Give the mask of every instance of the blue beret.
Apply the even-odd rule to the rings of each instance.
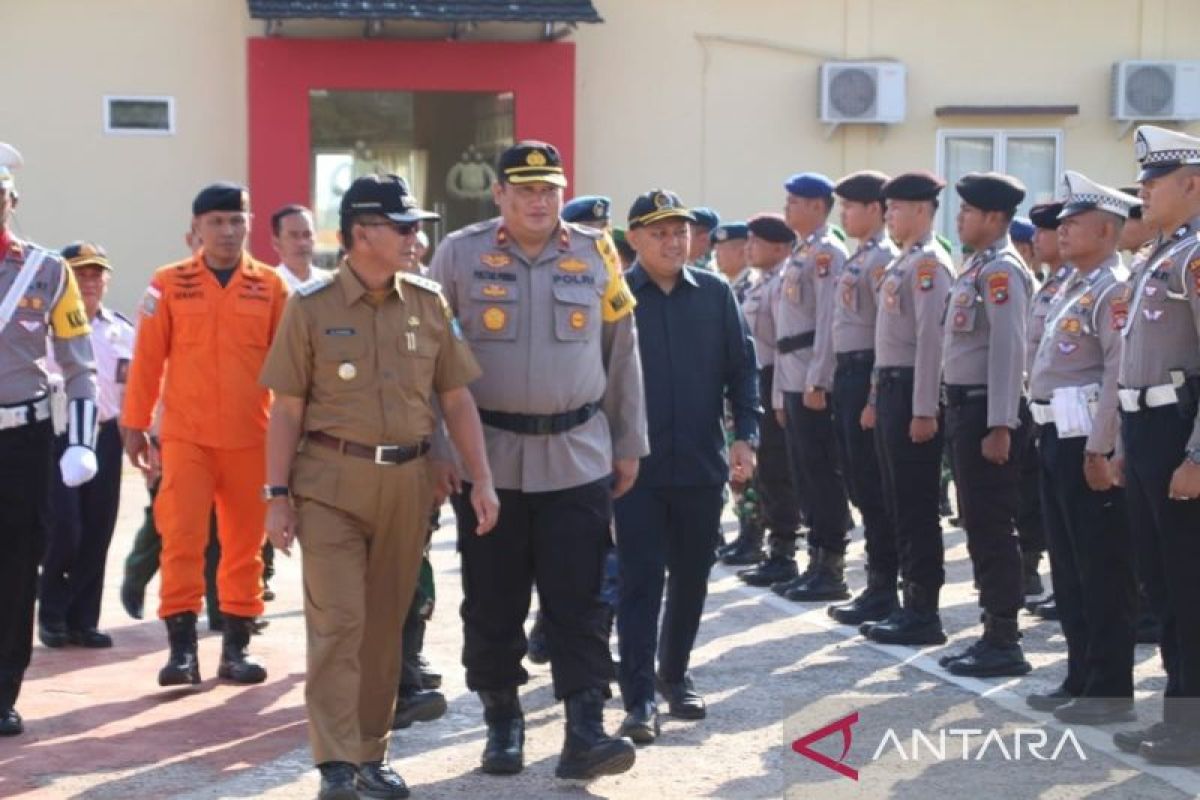
[[[193,216],[197,216],[214,211],[220,211],[245,212],[249,211],[249,197],[248,192],[243,186],[229,182],[219,182],[210,185],[201,190],[193,200],[192,209]]]
[[[785,189],[791,194],[799,197],[812,198],[828,198],[832,196],[835,184],[830,178],[819,173],[810,172],[796,174],[790,177],[785,184]]]
[[[710,232],[720,225],[720,215],[714,210],[707,207],[697,207],[691,209],[692,214],[695,218],[695,223],[700,226],[705,228]]]
[[[1028,243],[1032,242],[1035,230],[1033,223],[1028,218],[1022,217],[1014,217],[1010,225],[1009,233],[1011,238],[1014,242],[1021,242]]]
[[[729,222],[717,226],[712,233],[712,239],[718,243],[735,240],[744,240],[748,238],[749,229],[747,224],[743,222]]]
[[[603,196],[586,195],[574,198],[563,206],[561,216],[564,221],[577,223],[590,222],[607,222],[611,215],[611,199]]]

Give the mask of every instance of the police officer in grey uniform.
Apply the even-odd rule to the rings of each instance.
[[[1200,423],[1196,417],[1200,400],[1200,202],[1200,138],[1153,126],[1140,126],[1135,136],[1140,174],[1143,219],[1161,233],[1151,253],[1130,280],[1134,288],[1128,314],[1120,372],[1124,474],[1131,527],[1153,606],[1162,618],[1162,656],[1167,675],[1163,722],[1148,729],[1115,734],[1114,741],[1122,750],[1135,751],[1156,764],[1200,765],[1200,535]]]
[[[613,670],[604,623],[608,615],[599,597],[605,556],[611,547],[612,501],[635,483],[639,459],[648,452],[645,402],[631,296],[610,236],[605,233],[559,220],[565,176],[559,151],[544,142],[523,141],[501,154],[493,194],[502,216],[455,231],[440,245],[431,266],[484,372],[471,386],[484,426],[488,454],[501,504],[500,520],[488,537],[476,537],[473,509],[459,496],[455,501],[463,575],[464,662],[468,688],[481,694],[488,731],[482,769],[499,775],[523,769],[524,721],[517,688],[529,679],[521,661],[527,647],[523,624],[528,612],[531,584],[538,589],[549,648],[555,697],[566,702],[566,739],[556,772],[559,777],[584,779],[628,770],[636,759],[631,741],[606,737],[601,718]]]
[[[786,434],[773,413],[764,413],[761,419],[757,477],[768,536],[768,558],[757,566],[738,572],[739,577],[749,585],[766,586],[796,578],[798,572],[794,557],[800,521],[800,507],[788,457]],[[759,272],[759,281],[748,291],[742,309],[753,339],[759,366],[759,395],[765,406],[771,397],[776,374],[776,329],[772,306],[778,302],[782,274],[797,236],[780,214],[763,213],[752,218],[747,222],[749,234],[747,252],[751,266]],[[724,563],[732,565],[752,563],[761,560],[760,543],[747,540],[739,551],[723,556]]]
[[[1138,200],[1072,172],[1065,173],[1066,200],[1058,233],[1064,255],[1073,267],[1043,319],[1046,331],[1030,366],[1030,412],[1038,425],[1041,487],[1052,573],[1068,652],[1066,677],[1054,692],[1027,697],[1028,704],[1069,723],[1098,724],[1132,719],[1135,588],[1132,545],[1125,514],[1124,492],[1112,483],[1109,462],[1118,440],[1118,377],[1122,329],[1128,313],[1130,290],[1116,248],[1122,224]]]
[[[1029,220],[1033,227],[1032,243],[1033,263],[1028,264],[1032,269],[1044,265],[1046,271],[1031,300],[1030,315],[1027,325],[1026,370],[1031,370],[1038,345],[1041,340],[1048,308],[1070,270],[1060,256],[1057,241],[1058,216],[1063,204],[1055,202],[1035,205],[1030,209]],[[1018,457],[1021,471],[1020,502],[1016,522],[1022,557],[1023,591],[1025,596],[1041,595],[1044,589],[1039,572],[1039,564],[1046,547],[1040,500],[1038,456],[1036,452],[1037,436],[1033,434]]]
[[[898,175],[882,186],[889,235],[899,244],[900,254],[886,270],[879,292],[875,339],[876,359],[871,400],[860,417],[864,428],[875,428],[875,442],[882,475],[884,500],[895,534],[904,584],[903,605],[880,622],[864,622],[859,631],[876,642],[895,644],[942,644],[946,639],[938,612],[939,593],[944,583],[944,552],[938,515],[943,441],[939,398],[942,356],[942,318],[952,273],[949,257],[932,233],[933,219],[945,181],[925,171]]]
[[[1023,395],[1027,319],[1033,279],[1008,237],[1009,222],[1026,193],[1023,185],[1013,177],[992,173],[968,173],[955,186],[963,202],[957,220],[960,241],[974,250],[951,290],[946,312],[943,354],[947,433],[962,507],[960,511],[980,592],[979,602],[984,611],[984,635],[964,651],[939,660],[953,674],[987,677],[1025,674],[1031,669],[1020,648],[1017,618],[1023,599],[1020,550],[1015,528],[1020,479],[1018,457],[1031,428]]]
[[[781,291],[774,307],[777,336],[776,378],[771,399],[776,415],[783,413],[791,463],[799,494],[805,498],[809,535],[809,562],[803,574],[771,588],[789,600],[803,602],[846,599],[850,596],[844,578],[844,561],[850,517],[845,483],[838,455],[830,397],[835,369],[833,322],[835,292],[847,254],[843,243],[832,233],[827,220],[833,206],[833,181],[819,173],[801,173],[788,180],[785,216],[800,240],[781,278]]]
[[[16,149],[0,141],[0,528],[5,540],[4,558],[0,558],[0,736],[23,733],[23,721],[15,706],[31,656],[35,600],[38,592],[38,569],[49,528],[54,442],[49,378],[44,365],[49,345],[62,372],[68,405],[66,447],[58,463],[65,486],[78,487],[96,475],[97,389],[96,372],[86,312],[72,271],[58,254],[17,238],[9,227],[19,199],[11,172],[24,162]]]
[[[861,426],[861,414],[869,401],[875,356],[875,335],[878,291],[888,266],[899,252],[885,231],[882,189],[889,178],[881,172],[865,171],[842,177],[833,190],[840,199],[842,226],[860,244],[844,265],[835,290],[832,340],[837,365],[833,383],[833,417],[849,494],[862,516],[867,554],[867,587],[849,603],[829,607],[828,614],[840,623],[854,625],[883,619],[897,609],[898,559],[895,536],[888,518],[882,494],[880,470],[872,433]]]

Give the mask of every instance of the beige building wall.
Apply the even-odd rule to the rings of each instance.
[[[938,129],[1054,129],[1063,132],[1063,164],[1113,184],[1135,176],[1130,133],[1109,118],[1111,64],[1127,58],[1200,58],[1200,19],[1194,0],[827,0],[594,0],[606,22],[577,30],[576,192],[613,195],[620,218],[636,193],[658,186],[677,189],[688,203],[713,205],[730,219],[781,206],[783,178],[795,171],[816,170],[835,176],[869,166],[890,172],[936,167]],[[6,79],[0,113],[0,139],[21,147],[29,163],[18,179],[22,196],[18,232],[47,245],[58,246],[80,237],[105,243],[117,265],[112,298],[118,308],[132,310],[153,266],[181,257],[191,198],[200,185],[218,178],[245,180],[247,173],[246,38],[263,34],[262,23],[248,19],[245,0],[0,0],[0,29],[5,30]],[[830,134],[818,119],[818,66],[827,59],[896,59],[908,65],[907,120],[896,126],[844,126]],[[105,94],[170,95],[177,101],[174,136],[110,136],[103,133],[102,100]],[[1078,104],[1078,116],[935,117],[939,105]],[[361,24],[285,23],[284,35],[359,36]],[[473,38],[528,37],[532,29],[485,26]],[[389,35],[442,36],[440,26],[387,26]]]

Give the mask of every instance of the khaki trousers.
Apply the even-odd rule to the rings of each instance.
[[[385,759],[401,666],[401,629],[413,596],[423,551],[432,497],[424,457],[401,465],[377,465],[368,460],[309,445],[296,458],[291,475],[299,516],[298,539],[301,545],[307,639],[307,677],[305,693],[314,763],[341,761],[357,764]]]

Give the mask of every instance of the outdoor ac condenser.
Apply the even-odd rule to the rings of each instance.
[[[1200,119],[1200,61],[1119,61],[1112,66],[1112,115],[1114,119],[1124,121],[1141,121],[1160,120],[1179,121]]]
[[[906,109],[906,67],[899,62],[879,61],[875,62],[827,62],[822,64],[820,73],[821,93],[820,117],[822,122],[836,124],[871,123],[898,123],[904,121]]]

